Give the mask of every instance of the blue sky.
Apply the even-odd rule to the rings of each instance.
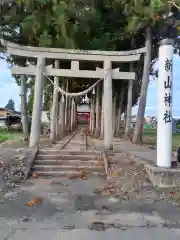
[[[5,107],[5,106],[10,98],[14,99],[16,111],[20,109],[20,89],[17,85],[14,79],[11,74],[10,70],[7,66],[6,62],[2,60],[0,60],[0,107]]]
[[[180,57],[176,55],[174,55],[173,62],[173,117],[180,117]],[[156,116],[157,114],[156,109],[157,111],[157,80],[150,79],[150,81],[148,89],[148,94],[147,99],[146,110],[145,114],[151,116]],[[136,114],[137,110],[137,107],[134,107],[133,110],[133,114]]]
[[[0,60],[0,107],[5,107],[5,106],[10,98],[12,98],[15,102],[15,106],[16,110],[20,110],[20,89],[11,75],[10,69],[8,69],[6,62],[2,60]],[[180,57],[179,57],[175,55],[174,57],[173,76],[173,117],[180,117]],[[155,116],[156,116],[157,96],[157,80],[150,80],[150,82],[148,90],[147,102],[146,111],[146,115]],[[137,110],[137,107],[133,107],[133,114],[136,114]]]

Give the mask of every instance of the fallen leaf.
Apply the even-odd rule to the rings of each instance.
[[[78,178],[78,176],[76,175],[68,175],[68,179],[71,180],[77,180]]]
[[[83,177],[82,180],[88,180],[88,179],[87,175],[86,177]]]
[[[42,199],[40,198],[35,198],[37,199],[32,199],[32,200],[25,204],[25,206],[27,206],[31,207],[42,203]]]
[[[83,173],[84,175],[89,173],[87,172],[89,171],[83,170],[80,171],[82,175]]]
[[[24,222],[29,222],[31,220],[27,217],[24,217],[24,219],[23,217],[21,221]]]
[[[111,178],[115,178],[120,176],[120,172],[118,171],[113,171],[111,170],[109,175],[110,175]]]
[[[84,170],[81,170],[79,175],[68,175],[69,180],[78,180],[76,179],[87,180],[88,178],[88,172]]]
[[[85,180],[89,179],[88,178],[88,172],[84,170],[81,171],[80,179]]]
[[[171,196],[176,194],[176,192],[169,192],[168,194]]]
[[[58,182],[56,181],[52,181],[51,180],[50,185],[56,184]]]
[[[32,174],[32,178],[39,178],[40,176],[38,173],[34,172]]]
[[[103,205],[102,208],[104,210],[112,211],[109,209],[109,208]]]
[[[103,196],[107,196],[111,194],[110,190],[105,190],[103,191],[102,191],[101,195]]]

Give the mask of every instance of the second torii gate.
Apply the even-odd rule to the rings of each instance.
[[[105,108],[104,109],[104,149],[112,149],[112,139],[113,135],[112,118],[112,79],[118,80],[128,80],[132,82],[135,78],[135,72],[119,72],[119,69],[112,69],[112,62],[130,62],[138,61],[142,53],[146,51],[146,47],[135,50],[118,52],[116,51],[91,51],[50,48],[33,47],[27,46],[22,46],[8,42],[2,41],[3,45],[7,48],[7,52],[12,55],[25,57],[30,58],[37,58],[37,66],[32,65],[25,67],[14,66],[11,70],[12,74],[19,75],[32,75],[36,76],[35,87],[34,100],[32,118],[32,122],[30,138],[30,147],[36,146],[39,142],[40,135],[40,131],[42,108],[43,95],[44,81],[44,74],[48,76],[61,77],[66,77],[93,78],[97,79],[100,78],[104,78],[104,95],[103,99]],[[66,59],[71,61],[71,69],[61,69],[53,68],[53,66],[45,66],[45,59],[56,59],[62,60]],[[96,71],[90,70],[79,70],[79,61],[101,61],[104,65],[103,69],[96,68]]]

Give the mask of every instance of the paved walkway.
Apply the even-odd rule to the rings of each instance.
[[[137,240],[145,238],[148,240],[153,239],[159,239],[166,240],[180,238],[180,225],[179,223],[180,209],[164,201],[150,202],[140,200],[136,201],[121,201],[115,197],[107,196],[102,196],[95,193],[95,189],[103,186],[105,180],[94,177],[85,181],[81,180],[73,181],[66,179],[60,179],[54,183],[49,179],[42,179],[30,180],[14,192],[10,193],[6,198],[4,204],[0,204],[0,239],[8,240],[21,240],[25,239],[29,240],[36,239],[62,239],[64,240],[72,238],[76,240],[83,239],[111,239],[115,240],[120,238],[124,240],[129,240],[133,239]],[[25,206],[29,201],[37,198],[41,198],[42,202],[34,206]]]
[[[157,156],[156,149],[149,148],[145,146],[132,144],[131,142],[122,140],[122,139],[115,138],[114,137],[113,142],[114,151],[121,152],[123,152],[129,155],[141,158],[150,163],[154,164],[155,163],[156,165],[156,160]],[[94,142],[95,144],[97,149],[102,150],[103,148],[103,140],[95,139],[94,138]]]
[[[113,239],[132,240],[147,239],[178,240],[180,237],[180,226],[179,222],[180,208],[176,207],[164,200],[154,201],[147,201],[147,199],[122,200],[111,196],[98,194],[97,189],[103,189],[107,181],[99,176],[87,178],[89,180],[70,180],[66,178],[54,179],[29,179],[27,182],[8,194],[5,199],[0,205],[0,239],[5,240],[30,240],[35,239],[53,240],[60,239],[67,240],[72,239],[79,240],[80,238],[90,240],[94,239],[100,240]],[[81,140],[79,134],[66,148],[75,146],[72,143],[73,141],[76,146]],[[33,206],[27,206],[28,201],[40,199],[40,203]],[[121,142],[120,146],[125,152],[125,143]],[[62,141],[58,143],[55,147],[61,146]],[[138,151],[131,149],[132,153]]]

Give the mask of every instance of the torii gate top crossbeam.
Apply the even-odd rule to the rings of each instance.
[[[1,41],[2,45],[3,45],[7,48],[7,52],[10,54],[18,56],[31,57],[41,57],[55,59],[65,59],[74,60],[95,61],[103,61],[108,58],[109,61],[114,62],[129,62],[138,61],[140,57],[141,54],[146,52],[146,47],[141,48],[139,49],[128,51],[112,51],[82,50],[71,49],[51,48],[34,47],[28,46],[23,46],[6,41],[2,40]]]

